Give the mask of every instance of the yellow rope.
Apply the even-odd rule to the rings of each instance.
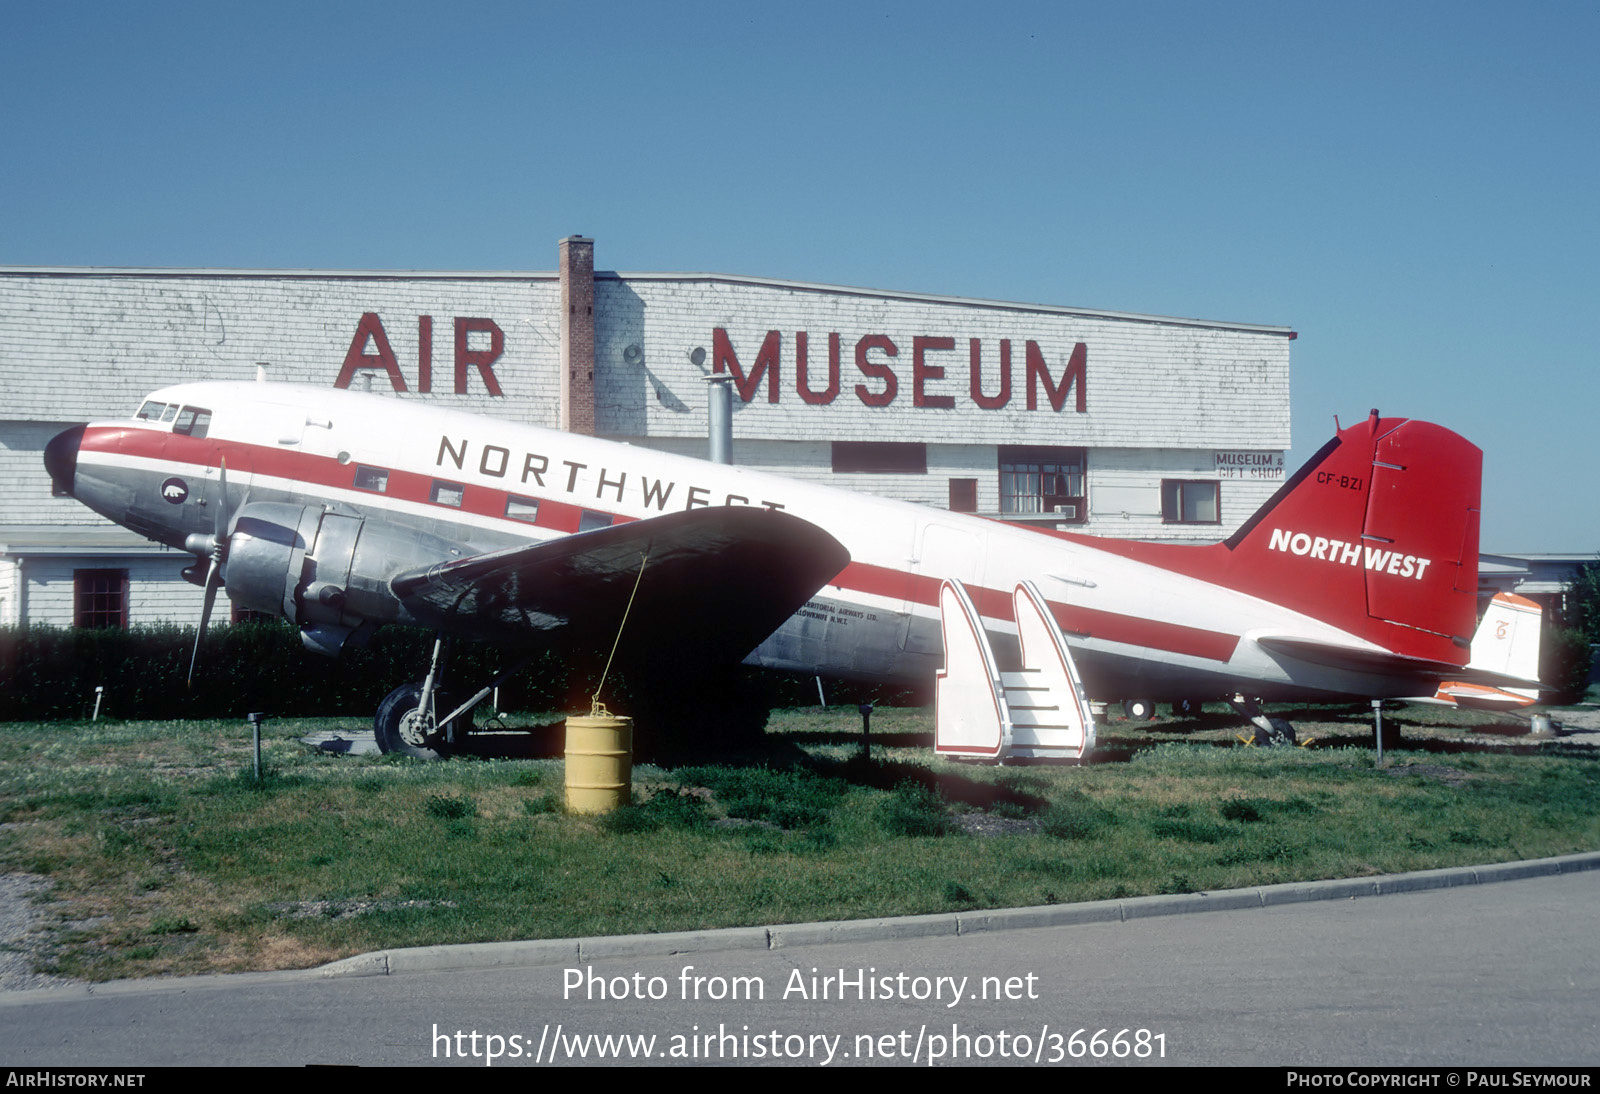
[[[598,698],[607,676],[635,597],[647,562],[648,552],[642,552],[640,567],[614,642],[600,680],[591,698],[591,716],[608,716],[609,713]]]

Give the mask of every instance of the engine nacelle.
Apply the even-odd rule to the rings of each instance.
[[[242,508],[230,537],[223,579],[229,598],[242,607],[284,617],[301,626],[308,648],[331,656],[358,627],[414,621],[390,589],[389,582],[398,573],[462,556],[466,552],[461,544],[423,532],[317,507],[277,503],[256,503]]]

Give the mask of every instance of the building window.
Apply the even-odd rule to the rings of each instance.
[[[832,442],[832,470],[836,473],[896,473],[925,474],[927,470],[926,444],[920,443],[879,442]]]
[[[1043,446],[999,446],[1000,495],[1000,512],[1006,515],[1054,514],[1064,521],[1078,523],[1086,520],[1085,474],[1086,450],[1082,448]]]
[[[1175,524],[1220,524],[1220,484],[1216,481],[1182,480],[1162,480],[1162,515],[1164,523]]]
[[[949,482],[949,509],[954,512],[973,513],[977,511],[977,479],[969,478],[951,478]]]
[[[127,629],[128,571],[110,569],[74,570],[74,626],[86,628],[112,627]]]

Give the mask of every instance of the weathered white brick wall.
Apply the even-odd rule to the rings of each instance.
[[[1284,477],[1255,479],[1219,479],[1213,450],[1104,448],[1091,450],[1088,477],[1090,520],[1083,530],[1090,533],[1121,538],[1177,540],[1212,542],[1225,538],[1264,503],[1282,483]],[[1219,481],[1221,520],[1217,525],[1164,524],[1162,519],[1161,486],[1162,479]]]
[[[203,590],[181,579],[180,571],[192,561],[188,555],[173,551],[156,557],[106,558],[55,556],[24,560],[25,608],[30,624],[71,627],[74,620],[74,571],[80,569],[127,569],[129,573],[129,623],[136,625],[174,623],[189,626],[197,623],[203,604]],[[225,621],[230,613],[226,598],[220,595],[213,617]]]
[[[411,398],[417,397],[422,315],[431,316],[432,395],[436,404],[553,427],[558,403],[556,282],[553,274],[508,277],[349,276],[275,274],[189,276],[85,271],[66,275],[0,272],[0,484],[8,493],[0,524],[103,523],[72,499],[52,499],[42,460],[43,444],[69,423],[131,415],[149,391],[168,384],[203,379],[254,379],[256,362],[267,362],[270,379],[322,386],[334,385],[366,312],[376,313]],[[455,318],[491,318],[504,333],[503,353],[491,367],[504,396],[491,397],[476,367],[466,369],[467,394],[456,394]],[[361,389],[369,372],[374,391],[394,390],[385,371],[362,369],[352,386]],[[468,337],[468,351],[489,349],[487,333]],[[361,350],[377,355],[376,339],[369,334]]]
[[[69,422],[20,422],[0,420],[0,497],[5,501],[0,506],[0,525],[21,524],[43,524],[67,526],[100,525],[104,520],[73,498],[53,498],[50,480],[43,466],[43,450],[50,439],[73,423]]]
[[[557,395],[557,295],[554,275],[475,276],[247,274],[238,276],[89,272],[50,276],[0,272],[0,377],[6,397],[3,416],[9,420],[76,421],[130,415],[148,391],[167,384],[204,379],[254,379],[256,362],[268,362],[271,379],[325,386],[335,383],[365,312],[376,313],[411,393],[417,391],[420,315],[432,316],[433,402],[540,424],[554,424]],[[468,393],[455,394],[455,325],[456,318],[491,318],[505,334],[504,351],[493,367],[505,397],[490,397],[475,367],[467,370]],[[391,389],[383,371],[372,372],[377,390]],[[484,336],[469,340],[469,349],[487,348]],[[369,338],[366,352],[378,352]]]
[[[601,277],[597,284],[597,380],[602,432],[616,435],[703,436],[706,375],[712,367],[714,328],[724,328],[743,368],[751,369],[768,330],[782,331],[776,405],[765,402],[767,385],[735,414],[736,436],[791,439],[860,437],[952,443],[1019,443],[1130,446],[1287,448],[1289,338],[1281,331],[1189,326],[1155,320],[1088,316],[972,302],[941,301],[726,280],[630,275]],[[323,386],[335,382],[365,312],[377,313],[409,388],[416,392],[420,315],[432,316],[433,401],[538,424],[554,422],[557,391],[557,287],[552,275],[481,276],[252,274],[233,276],[87,273],[49,276],[5,271],[0,274],[0,368],[7,420],[66,421],[130,414],[145,393],[164,384],[202,378],[251,379],[256,361],[269,361],[271,378]],[[454,317],[491,318],[505,334],[504,352],[493,367],[505,397],[491,397],[473,368],[465,395],[454,393]],[[1052,377],[1059,381],[1077,342],[1086,345],[1087,411],[1053,410],[1041,389],[1038,410],[1028,411],[1026,342],[1037,342]],[[827,384],[829,332],[841,334],[840,394],[827,406],[807,406],[795,391],[795,336],[807,331],[812,388]],[[864,335],[887,336],[900,352],[872,351],[870,358],[893,369],[899,390],[886,407],[863,406],[855,386],[884,387],[856,368],[855,346]],[[999,410],[979,410],[968,395],[971,338],[981,340],[985,391],[998,391],[1000,341],[1012,341],[1012,399]],[[916,336],[952,337],[954,349],[926,353],[927,364],[945,375],[926,380],[925,394],[953,398],[953,408],[914,407],[912,355]],[[380,390],[388,379],[372,369]]]
[[[1192,325],[1151,319],[1084,315],[987,303],[905,298],[866,292],[708,279],[622,275],[597,281],[597,369],[598,429],[604,434],[654,437],[704,435],[705,380],[715,365],[714,330],[722,327],[745,375],[750,376],[769,330],[782,334],[773,404],[765,377],[747,402],[735,396],[734,437],[847,438],[952,443],[1002,443],[1115,446],[1288,448],[1289,442],[1289,339],[1287,331]],[[1037,390],[1037,409],[1028,410],[1027,342],[1036,342],[1052,379],[1059,384],[1077,343],[1086,346],[1086,408],[1077,413],[1075,389],[1060,412],[1052,409],[1043,384]],[[896,377],[896,396],[885,406],[867,406],[857,392],[857,383],[881,393],[885,381],[864,374],[855,361],[857,344],[871,335],[887,336],[899,353],[873,348],[868,361],[889,365]],[[806,332],[809,387],[816,392],[829,386],[829,333],[840,334],[840,393],[826,406],[808,405],[796,390],[797,332]],[[980,340],[984,394],[999,392],[1001,340],[1011,342],[1011,398],[1001,409],[980,410],[969,393],[971,338]],[[950,397],[953,407],[914,406],[914,347],[917,336],[951,338],[954,348],[925,353],[925,364],[944,373],[924,380],[924,395]]]

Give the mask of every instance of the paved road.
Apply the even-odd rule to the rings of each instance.
[[[1069,1053],[1074,1030],[1128,1029],[1129,1063],[1297,1065],[1600,1065],[1600,869],[1560,875],[1417,892],[953,936],[808,943],[760,949],[599,958],[591,963],[317,978],[302,974],[267,974],[13,993],[0,997],[0,1062],[10,1065],[371,1064],[484,1063],[491,1047],[505,1054],[497,1066],[524,1065],[549,1054],[559,1024],[563,1055],[590,1034],[653,1035],[651,1063],[671,1063],[674,1048],[699,1060],[855,1064],[963,1052],[1001,1062],[1023,1050],[1046,1062]],[[741,989],[753,998],[692,1001],[696,976],[701,996]]]

